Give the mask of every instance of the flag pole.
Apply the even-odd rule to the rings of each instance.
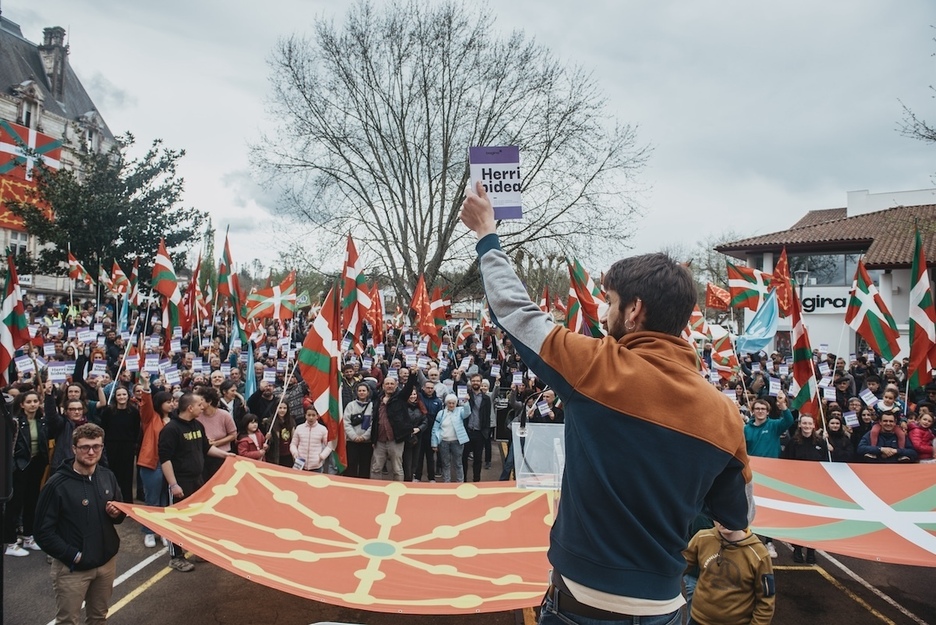
[[[218,284],[215,287],[215,294],[214,301],[211,312],[212,316],[211,331],[209,334],[209,350],[208,354],[209,360],[213,349],[213,340],[216,328],[216,321],[218,316],[217,312],[218,298]]]
[[[133,344],[132,336],[136,330],[137,325],[139,321],[139,317],[137,317],[131,330],[131,340],[127,341],[127,345],[124,351],[123,357],[119,365],[114,378],[114,381],[107,399],[107,403],[110,404],[119,382],[119,377],[124,367],[125,367],[126,359]]]
[[[283,403],[290,379],[294,373],[299,360],[297,356],[291,369],[287,366],[287,374],[284,383],[283,391],[280,395],[279,401],[271,419],[270,428],[266,435],[268,438],[272,431],[279,408]],[[248,339],[249,344],[253,342]],[[295,416],[291,417],[295,420]]]
[[[822,426],[822,430],[825,434],[828,428],[826,422],[825,411],[823,407],[823,398],[820,398],[817,390],[817,403],[820,415],[820,418]],[[814,360],[811,355],[809,360],[811,368],[811,373],[814,381],[816,377],[816,369]],[[827,451],[829,462],[832,462],[831,451],[827,446]]]
[[[70,268],[69,270],[68,276],[69,286],[69,313],[74,306],[73,285],[73,280],[70,275]],[[69,257],[71,256],[70,247],[70,239],[67,243],[67,249]],[[66,319],[67,321],[67,314]]]

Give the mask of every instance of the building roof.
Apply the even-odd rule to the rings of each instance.
[[[936,264],[936,204],[912,206],[904,206],[848,217],[844,216],[845,209],[831,209],[810,212],[789,230],[746,238],[716,246],[716,251],[744,260],[747,253],[780,252],[785,247],[789,253],[827,253],[839,251],[863,252],[866,266],[870,269],[886,269],[907,268],[911,266],[914,246],[914,228],[919,225],[928,266]]]
[[[847,208],[841,208],[823,209],[810,211],[790,228],[794,229],[814,225],[843,218],[847,216]]]
[[[42,106],[48,112],[73,121],[91,111],[97,111],[96,107],[69,63],[65,62],[64,93],[61,101],[54,100],[51,87],[43,65],[37,45],[25,39],[19,26],[5,17],[0,16],[0,92],[9,95],[14,94],[14,87],[28,80],[33,80],[43,92],[44,100]],[[113,134],[102,120],[102,132],[107,139],[114,139]]]

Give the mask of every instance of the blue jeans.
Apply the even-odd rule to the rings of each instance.
[[[156,469],[151,469],[144,467],[138,467],[140,476],[143,483],[145,499],[144,503],[149,506],[166,507],[168,504],[168,490],[165,483],[161,466],[157,465]],[[151,534],[155,532],[142,525],[141,530],[144,534]]]
[[[448,441],[442,440],[439,444],[439,452],[443,482],[447,483],[452,482],[451,470],[456,473],[456,477],[455,481],[459,483],[464,482],[464,474],[462,462],[463,445],[457,441]]]
[[[640,624],[647,625],[678,625],[681,621],[681,609],[666,615],[640,616],[631,616],[618,620],[602,620],[585,617],[569,613],[556,612],[551,598],[545,596],[541,609],[538,625],[636,625]]]

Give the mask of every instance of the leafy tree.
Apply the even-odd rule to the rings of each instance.
[[[253,162],[284,190],[282,211],[310,226],[310,232],[334,249],[344,249],[341,240],[351,231],[363,255],[379,258],[401,302],[407,300],[420,272],[433,285],[446,265],[450,272],[473,263],[473,240],[458,224],[458,213],[468,179],[467,148],[474,145],[519,145],[523,161],[524,220],[501,223],[501,243],[510,255],[520,248],[541,258],[558,254],[585,257],[621,247],[633,232],[628,223],[635,214],[634,181],[649,156],[649,148],[639,145],[635,128],[609,120],[602,93],[587,71],[564,67],[548,50],[517,31],[503,38],[494,34],[489,7],[470,9],[461,3],[414,0],[378,8],[363,0],[351,9],[341,27],[324,18],[315,22],[313,38],[293,35],[279,42],[270,59],[272,92],[271,110],[277,128],[253,148]]]
[[[112,150],[95,153],[82,144],[77,152],[78,163],[75,169],[39,170],[36,190],[30,202],[11,205],[11,210],[24,219],[26,229],[43,243],[49,243],[38,254],[36,260],[37,270],[52,275],[67,272],[67,251],[69,246],[74,256],[96,277],[98,262],[109,272],[115,259],[128,274],[134,257],[140,257],[141,282],[149,275],[160,237],[164,238],[177,268],[185,265],[186,249],[198,240],[205,213],[180,205],[184,180],[177,175],[177,163],[185,151],[165,148],[157,139],[142,158],[132,159],[127,154],[135,140],[129,133],[119,138]],[[41,207],[51,207],[51,213]]]

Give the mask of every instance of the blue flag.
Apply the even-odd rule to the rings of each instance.
[[[736,351],[743,353],[756,353],[766,348],[775,336],[779,322],[779,314],[776,291],[771,291],[760,306],[743,334],[736,339]]]
[[[129,297],[125,296],[123,299],[119,314],[118,320],[118,324],[119,332],[128,332],[128,318],[129,314],[128,307],[128,303]]]
[[[247,341],[247,356],[245,378],[245,388],[244,397],[247,398],[251,397],[257,390],[257,382],[254,367],[254,351],[252,341]]]

